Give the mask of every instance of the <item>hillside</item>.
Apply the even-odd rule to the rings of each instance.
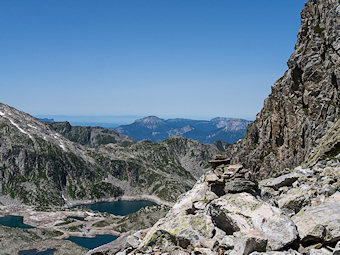
[[[14,203],[23,203],[37,205],[63,205],[76,200],[91,200],[141,195],[148,196],[167,201],[173,201],[181,194],[192,187],[198,177],[204,173],[208,158],[218,150],[214,145],[203,145],[198,142],[178,137],[174,137],[161,143],[140,142],[127,147],[121,147],[116,144],[102,145],[96,148],[88,148],[67,139],[62,135],[58,133],[47,124],[25,113],[4,104],[0,104],[0,139],[1,193],[0,200],[3,204]]]
[[[199,141],[203,143],[213,143],[218,140],[231,144],[242,138],[245,133],[247,125],[252,122],[246,120],[233,118],[215,118],[209,121],[203,120],[179,119],[181,118],[164,120],[155,116],[150,116],[145,118],[139,119],[129,125],[123,125],[117,128],[116,130],[121,133],[132,137],[138,141],[145,139],[148,139],[154,142],[160,142],[172,136],[177,135],[183,136],[183,137]]]

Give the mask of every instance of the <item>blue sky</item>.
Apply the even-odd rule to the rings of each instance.
[[[166,118],[172,117],[207,118],[218,116],[254,119],[256,114],[262,108],[264,98],[267,97],[274,82],[281,77],[287,68],[286,63],[293,50],[300,23],[300,13],[306,1],[296,0],[275,1],[263,0],[254,1],[208,0],[32,0],[2,0],[0,4],[0,101],[34,115],[138,115],[142,116],[155,115]]]

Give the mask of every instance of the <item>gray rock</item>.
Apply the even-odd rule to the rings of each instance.
[[[257,230],[250,230],[244,235],[238,232],[235,236],[235,245],[234,249],[237,253],[238,254],[243,255],[247,255],[254,251],[258,251],[261,252],[266,251],[267,241],[268,241],[265,235],[261,231]]]
[[[304,208],[297,214],[292,218],[297,227],[300,237],[302,242],[314,241],[335,242],[340,240],[340,201],[338,202],[331,202],[322,204],[318,206],[312,207],[308,207]]]
[[[286,174],[278,177],[265,184],[264,186],[273,188],[277,190],[278,189],[281,187],[287,186],[291,186],[299,177],[300,176],[296,173],[289,173],[291,174]]]
[[[227,181],[225,184],[224,189],[226,193],[232,193],[249,192],[254,193],[255,188],[256,190],[257,185],[253,182],[247,180],[241,179],[234,179]]]
[[[338,242],[337,243],[334,249],[333,254],[334,255],[340,255],[340,241]]]
[[[246,233],[251,230],[261,230],[268,240],[267,246],[267,250],[278,250],[286,247],[292,243],[297,239],[297,233],[296,228],[291,219],[283,214],[281,210],[263,201],[257,199],[248,193],[239,193],[237,194],[227,194],[220,198],[215,200],[210,203],[210,213],[213,221],[216,226],[224,231],[229,235],[239,231],[242,233]]]

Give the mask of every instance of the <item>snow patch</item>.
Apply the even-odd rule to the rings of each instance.
[[[13,125],[21,132],[29,136],[31,140],[32,138],[33,140],[33,137],[21,128],[20,128],[18,124],[15,123],[12,119],[8,119],[11,123]]]
[[[2,116],[6,115],[4,113],[0,111],[0,115]]]
[[[61,194],[62,197],[64,201],[68,201],[67,200],[64,195],[65,194]]]
[[[62,141],[59,136],[59,134],[53,134],[53,137],[59,142],[59,146],[65,151],[67,151]]]
[[[88,214],[90,216],[95,216],[95,213],[90,213],[92,212],[85,211],[87,215]]]
[[[35,129],[39,129],[37,127],[30,124],[26,124],[30,127]]]

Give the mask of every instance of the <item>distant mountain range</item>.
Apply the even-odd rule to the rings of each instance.
[[[205,143],[213,143],[219,140],[231,144],[242,138],[246,131],[246,127],[251,121],[242,119],[217,117],[210,120],[195,120],[178,118],[165,120],[154,116],[144,117],[146,118],[137,119],[133,124],[119,126],[116,130],[120,133],[127,135],[138,141],[148,139],[154,142],[160,142],[174,135],[178,135]]]

